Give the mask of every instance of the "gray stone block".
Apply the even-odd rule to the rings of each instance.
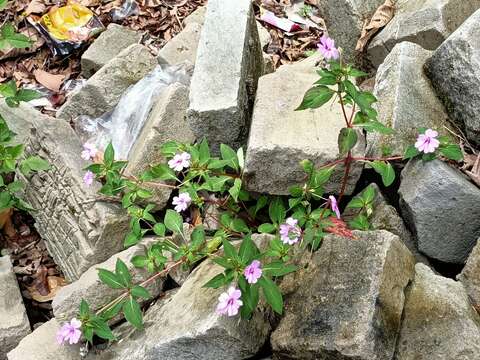
[[[394,18],[387,25],[383,30],[374,37],[368,49],[368,55],[374,66],[379,66],[396,44],[406,41],[416,43],[425,49],[430,50],[434,50],[476,10],[480,7],[480,0],[398,0],[395,5],[396,10]]]
[[[185,27],[189,25],[189,24],[196,23],[202,25],[204,24],[207,7],[206,6],[203,6],[199,7],[182,21]]]
[[[416,238],[418,249],[427,256],[444,262],[461,264],[466,261],[480,234],[480,189],[471,183],[462,173],[439,160],[423,163],[420,159],[409,162],[402,172],[401,177],[401,184],[399,190],[401,211],[403,216]]]
[[[111,60],[89,79],[84,86],[72,94],[61,108],[57,111],[57,118],[70,121],[81,115],[93,117],[98,117],[111,110],[115,107],[126,89],[137,82],[154,69],[158,63],[156,59],[145,46],[134,44],[125,49],[116,57]]]
[[[58,344],[56,340],[56,335],[61,326],[54,318],[39,327],[29,335],[25,337],[15,349],[9,352],[7,356],[8,360],[77,360],[81,359],[80,354],[80,345],[67,345],[63,346]],[[92,355],[94,354],[89,354],[85,360],[91,360],[96,358]]]
[[[6,359],[6,354],[11,350],[17,346],[21,339],[28,335],[31,331],[29,322],[16,277],[13,271],[11,262],[9,256],[0,258],[0,360]]]
[[[50,163],[52,169],[24,178],[21,174],[17,174],[26,181],[25,199],[37,210],[32,213],[35,220],[35,227],[45,241],[48,250],[69,281],[78,279],[81,274],[93,265],[102,262],[122,249],[124,237],[128,231],[128,217],[122,208],[112,203],[98,201],[97,193],[100,185],[96,183],[90,187],[86,187],[83,182],[84,169],[89,164],[81,159],[82,144],[68,123],[43,115],[26,104],[14,109],[9,108],[2,102],[0,112],[9,125],[22,117],[25,126],[17,129],[26,142],[26,155],[39,155]]]
[[[480,29],[478,25],[480,21],[480,8],[462,24],[434,53],[426,65],[426,72],[439,96],[445,105],[451,119],[463,130],[470,141],[475,144],[480,144],[480,116],[478,110],[480,106],[480,94],[477,90],[480,79]]]
[[[395,47],[379,68],[377,73],[374,94],[377,98],[376,108],[378,112],[378,120],[384,124],[394,129],[395,133],[391,135],[382,135],[378,133],[369,133],[367,137],[367,155],[372,156],[382,156],[382,146],[389,147],[394,154],[403,155],[406,148],[414,143],[418,134],[418,128],[423,127],[435,129],[445,136],[447,132],[444,127],[448,125],[448,116],[442,103],[436,96],[428,78],[423,74],[423,65],[432,53],[413,43],[407,42],[402,42]]]
[[[394,360],[412,360],[425,359],[448,360],[452,359],[475,360],[479,358],[480,352],[480,318],[471,305],[468,297],[461,284],[453,280],[436,275],[426,266],[418,263],[415,268],[415,279],[407,293],[404,310],[402,326],[398,342],[398,346]]]
[[[212,0],[208,3],[206,17],[200,40],[194,72],[191,83],[190,96],[190,107],[188,113],[189,123],[197,139],[207,138],[214,150],[218,151],[220,143],[226,143],[234,148],[238,148],[245,143],[250,120],[249,107],[249,101],[254,98],[258,77],[263,73],[263,63],[256,23],[251,3],[247,1],[227,0]]]
[[[335,41],[336,47],[341,47],[344,51],[344,55],[348,61],[353,61],[357,41],[360,37],[363,24],[365,19],[369,19],[374,13],[378,7],[384,3],[384,0],[324,0],[318,2],[317,6],[320,12],[321,17],[325,20],[329,34]]]
[[[469,297],[473,304],[477,309],[480,309],[480,243],[479,238],[476,245],[470,254],[466,263],[461,273],[457,276],[457,280],[461,281],[465,288]]]
[[[177,65],[182,63],[195,64],[202,26],[202,25],[194,22],[189,24],[178,34],[165,44],[165,46],[158,52],[158,59],[161,64]]]
[[[316,62],[321,58],[314,56],[296,64],[282,66],[275,72],[260,78],[253,114],[248,147],[246,153],[245,178],[248,190],[264,193],[286,195],[290,186],[302,183],[305,174],[299,163],[305,159],[310,159],[317,166],[339,159],[338,138],[340,130],[345,124],[340,105],[336,104],[327,104],[316,110],[294,111],[300,104],[305,93],[318,78],[315,67]],[[337,165],[330,182],[325,187],[326,192],[339,193],[344,166]],[[352,192],[363,169],[363,164],[356,162],[352,167],[346,192],[348,195]],[[353,150],[354,156],[364,156],[365,146],[365,138],[360,134],[358,143]]]
[[[309,286],[299,286],[297,291],[286,298],[284,316],[270,338],[275,359],[332,359],[375,360],[391,359],[394,353],[397,335],[401,325],[401,319],[405,296],[404,291],[414,275],[414,259],[398,237],[386,231],[355,232],[355,240],[332,235],[326,236],[321,247],[309,262],[308,268],[300,271],[297,283]]]
[[[194,141],[194,137],[190,129],[186,120],[186,111],[188,107],[188,88],[179,83],[175,83],[165,88],[153,107],[138,137],[129,154],[129,163],[125,171],[136,176],[148,169],[150,165],[157,164],[165,160],[160,151],[160,146],[165,142],[174,140],[182,142],[190,143]],[[148,187],[154,194],[153,202],[160,208],[165,206],[171,194],[171,189],[159,186],[155,187],[152,186]]]
[[[81,58],[81,63],[82,75],[87,78],[91,77],[95,73],[102,67],[115,57],[122,51],[131,45],[136,44],[140,41],[142,37],[141,33],[134,31],[122,26],[112,23],[108,27],[89,47],[84,53]]]
[[[161,239],[151,238],[146,238],[139,244],[112,256],[107,261],[93,266],[89,269],[76,281],[60,289],[56,295],[52,303],[53,312],[56,319],[61,322],[66,322],[78,315],[80,304],[83,298],[88,302],[92,311],[96,311],[113,299],[123,293],[123,290],[112,289],[102,282],[98,276],[98,269],[105,269],[114,272],[117,259],[122,260],[127,266],[132,276],[132,283],[138,283],[148,278],[151,274],[144,269],[135,268],[131,263],[131,259],[135,256],[140,255],[145,255],[145,248]],[[160,278],[150,284],[146,287],[153,298],[159,295],[163,288],[164,279]]]

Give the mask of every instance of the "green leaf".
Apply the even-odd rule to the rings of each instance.
[[[30,156],[21,162],[20,167],[21,172],[26,176],[27,176],[33,171],[45,171],[50,169],[51,167],[49,163],[45,160],[38,156]]]
[[[268,233],[268,234],[272,233],[276,231],[276,229],[275,225],[268,223],[264,223],[258,227],[258,232],[263,233]]]
[[[43,95],[37,91],[28,89],[20,89],[15,96],[15,99],[19,101],[28,102],[32,100],[38,99],[43,97]]]
[[[407,147],[404,154],[403,159],[406,160],[413,158],[420,154],[420,151],[413,145],[411,145]]]
[[[240,310],[241,310],[241,317],[244,319],[250,319],[251,315],[257,306],[259,299],[259,293],[257,284],[252,285],[248,284],[244,277],[240,277],[238,282],[242,295],[241,300],[242,298],[243,305]]]
[[[327,74],[323,76],[320,79],[313,84],[317,85],[335,85],[337,82],[337,78],[335,75],[331,74]]]
[[[335,166],[330,167],[318,170],[315,171],[312,177],[310,186],[314,187],[318,187],[323,185],[329,181],[334,170]]]
[[[238,196],[239,196],[242,184],[242,180],[240,178],[236,178],[234,181],[234,185],[229,189],[229,192],[232,197],[235,201],[236,202],[238,202]]]
[[[124,242],[124,247],[127,248],[131,246],[135,245],[141,240],[142,234],[136,233],[132,231],[126,235]]]
[[[166,228],[173,232],[175,234],[182,234],[183,232],[183,219],[180,214],[173,210],[169,209],[167,209],[164,220],[164,225],[165,223]]]
[[[368,76],[368,74],[362,71],[358,70],[354,68],[351,68],[348,73],[349,76],[356,77],[363,77]]]
[[[281,315],[283,311],[283,298],[281,293],[277,285],[269,278],[263,275],[258,281],[258,284],[262,287],[265,297],[267,301],[275,312]]]
[[[381,175],[383,184],[388,187],[389,186],[394,182],[395,178],[395,172],[391,164],[383,161],[381,161],[375,160],[377,161],[369,162],[369,163],[374,169],[375,171]]]
[[[258,249],[252,239],[250,235],[246,236],[245,236],[240,247],[239,252],[240,261],[241,261],[243,265],[248,265],[254,258],[259,252]]]
[[[108,270],[104,269],[98,269],[98,275],[101,281],[111,288],[114,289],[121,289],[125,288],[120,278],[114,273]]]
[[[202,245],[205,241],[205,232],[204,227],[200,225],[195,227],[191,235],[191,237],[192,245],[191,243],[192,248],[197,248]]]
[[[423,153],[422,157],[422,161],[426,162],[431,161],[437,158],[436,153]]]
[[[164,224],[162,223],[156,223],[153,228],[154,233],[158,236],[163,237],[165,236],[166,228]]]
[[[148,260],[146,256],[142,255],[136,255],[131,259],[131,263],[132,263],[134,267],[139,268],[144,268],[147,264]]]
[[[0,10],[3,10],[6,6],[8,2],[8,0],[0,0]]]
[[[160,165],[153,166],[147,173],[154,179],[165,180],[163,181],[170,180],[177,180],[177,178],[174,171],[165,164],[158,164]]]
[[[463,159],[463,154],[461,150],[460,146],[459,146],[455,144],[447,144],[449,145],[441,146],[439,149],[440,153],[447,158],[451,160],[458,161],[464,160]]]
[[[104,311],[100,314],[101,317],[106,320],[109,320],[113,318],[118,315],[122,308],[124,301],[119,301],[118,303]]]
[[[104,162],[107,168],[110,168],[112,165],[114,161],[115,154],[113,146],[111,142],[107,145],[107,146],[104,153]]]
[[[140,297],[147,299],[151,299],[151,295],[148,290],[143,287],[139,285],[136,285],[132,287],[130,292],[132,296],[137,297],[137,298]]]
[[[368,132],[376,132],[387,135],[393,134],[395,131],[391,128],[386,126],[380,122],[376,120],[371,120],[365,123],[357,124],[354,126],[361,127],[364,129]]]
[[[269,206],[269,214],[270,218],[273,223],[278,224],[282,223],[285,218],[286,214],[285,205],[284,207],[283,201],[281,197],[275,197],[271,202]]]
[[[11,80],[7,82],[0,85],[0,95],[1,95],[8,98],[9,97],[13,97],[15,96],[17,92],[17,88],[16,83],[14,80]]]
[[[349,222],[349,226],[353,229],[359,230],[366,231],[370,230],[370,225],[366,216],[362,214],[357,215],[352,221]]]
[[[342,155],[347,153],[354,147],[357,142],[358,138],[356,130],[352,128],[342,128],[340,132],[338,141],[339,147],[339,151]]]
[[[230,224],[230,228],[234,231],[240,233],[246,233],[250,232],[250,230],[248,226],[246,224],[244,220],[239,218],[234,218]]]
[[[346,208],[355,208],[353,209],[363,208],[365,204],[363,199],[359,197],[355,197],[347,204]]]
[[[228,240],[224,239],[222,241],[225,257],[232,259],[238,259],[238,256],[236,251],[234,247]]]
[[[220,146],[220,150],[221,154],[223,160],[228,161],[228,165],[234,169],[239,171],[239,163],[238,159],[237,154],[232,148],[225,144],[221,144]]]
[[[262,267],[262,271],[266,274],[270,276],[282,276],[295,271],[297,270],[297,266],[290,264],[286,264],[280,261],[276,261],[265,265]]]
[[[6,43],[11,47],[16,48],[26,48],[31,47],[32,43],[28,37],[22,34],[16,32],[15,29],[11,23],[5,23],[0,30],[0,50],[7,48]]]
[[[322,106],[328,102],[334,95],[335,91],[331,89],[326,86],[320,85],[322,86],[316,86],[309,89],[305,94],[302,102],[299,107],[295,111],[303,110],[311,108],[312,109],[318,108]]]
[[[132,279],[132,277],[127,266],[126,265],[120,258],[117,258],[115,272],[119,280],[121,281],[125,288],[130,287]]]
[[[202,286],[205,288],[211,288],[216,289],[221,287],[227,284],[229,281],[225,275],[222,273],[217,275],[208,281],[207,283]]]
[[[90,309],[88,303],[83,299],[82,298],[80,305],[80,317],[83,318],[87,318],[90,314]]]
[[[138,304],[133,296],[129,296],[123,305],[123,310],[126,320],[131,324],[138,329],[142,329],[143,327],[143,319],[141,309],[139,304]]]
[[[103,339],[108,340],[115,340],[116,338],[108,325],[104,320],[99,317],[95,317],[90,320],[90,324],[93,325],[93,329],[96,335]]]

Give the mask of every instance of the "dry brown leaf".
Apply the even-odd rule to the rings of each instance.
[[[29,15],[33,13],[36,14],[42,14],[46,11],[46,7],[43,0],[32,0],[29,4],[25,11],[26,15]]]
[[[64,278],[56,276],[48,276],[46,280],[48,285],[48,291],[46,294],[42,294],[35,286],[27,287],[32,299],[38,302],[47,302],[52,300],[60,289],[62,287],[68,285]]]
[[[395,8],[393,0],[385,0],[385,3],[378,8],[370,21],[366,20],[363,27],[361,34],[356,46],[356,50],[362,52],[365,48],[370,39],[375,35],[378,31],[389,23],[393,17],[395,12]]]
[[[34,71],[34,73],[35,79],[42,85],[48,89],[57,92],[59,91],[63,81],[65,79],[65,75],[60,74],[58,75],[52,74],[47,72],[40,69],[38,69]]]

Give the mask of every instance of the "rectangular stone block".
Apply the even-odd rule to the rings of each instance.
[[[480,7],[480,0],[397,0],[395,8],[396,10],[395,15],[385,28],[374,37],[368,49],[368,55],[374,66],[379,66],[396,44],[406,41],[415,43],[428,50],[434,50],[476,10]]]
[[[142,34],[123,26],[112,23],[108,27],[89,47],[84,53],[81,58],[82,75],[87,78],[91,77],[96,72],[122,51],[131,45],[138,43],[142,39]]]
[[[145,255],[145,248],[156,242],[157,238],[146,238],[139,244],[129,248],[113,256],[104,262],[93,266],[89,269],[76,281],[60,289],[53,301],[52,305],[54,314],[57,321],[68,321],[72,318],[78,316],[79,307],[82,299],[86,300],[89,304],[92,310],[97,310],[107,303],[123,293],[123,290],[112,289],[102,282],[98,276],[98,269],[105,269],[114,272],[117,259],[122,260],[127,266],[132,276],[132,283],[138,283],[148,278],[150,274],[144,269],[137,269],[131,263],[131,259],[137,255]],[[163,288],[164,279],[160,278],[146,287],[152,296],[155,297],[159,295]]]
[[[225,143],[235,148],[245,143],[250,120],[249,101],[253,99],[255,92],[258,78],[263,70],[263,61],[255,18],[250,1],[226,0],[212,0],[208,2],[206,17],[199,43],[195,68],[191,84],[190,95],[190,107],[188,113],[189,123],[197,139],[207,138],[215,150],[219,150],[219,143]]]
[[[340,157],[338,147],[338,134],[345,124],[340,105],[333,103],[329,103],[318,109],[312,110],[295,111],[302,101],[304,94],[318,79],[315,66],[320,57],[314,56],[299,63],[291,65],[283,65],[276,72],[260,77],[254,108],[248,146],[246,153],[245,176],[247,187],[252,191],[271,194],[286,195],[290,186],[301,184],[305,178],[305,174],[300,165],[300,160],[309,159],[317,166],[336,160]],[[337,165],[330,181],[325,188],[328,193],[339,193],[344,170],[343,166]],[[352,165],[346,193],[351,194],[364,166],[358,162]],[[359,134],[359,140],[353,151],[354,156],[364,156],[365,146],[364,136]]]
[[[80,115],[84,115],[92,117],[98,117],[114,108],[127,88],[137,82],[153,70],[158,63],[156,59],[145,46],[139,44],[135,44],[130,46],[121,52],[98,71],[88,80],[84,86],[72,94],[61,108],[57,111],[57,118],[71,121]]]
[[[405,296],[404,291],[414,275],[414,261],[413,257],[397,236],[385,231],[354,231],[355,239],[329,235],[324,239],[321,247],[309,262],[308,267],[297,274],[298,290],[286,299],[285,306],[285,314],[270,338],[275,359],[301,359],[384,360],[393,358],[398,333],[400,329]]]
[[[378,100],[375,106],[378,112],[378,120],[384,124],[394,129],[395,133],[391,135],[384,135],[377,133],[368,133],[367,140],[367,155],[372,156],[382,156],[382,147],[389,147],[393,154],[403,155],[408,146],[414,144],[418,134],[418,129],[422,127],[435,129],[442,135],[447,135],[448,131],[444,127],[451,127],[448,121],[449,118],[442,103],[437,97],[433,88],[423,71],[423,67],[428,58],[433,54],[415,43],[403,42],[396,45],[380,67],[377,72],[374,94]]]
[[[202,25],[198,23],[192,22],[187,25],[180,33],[166,43],[163,48],[159,51],[158,56],[159,62],[162,64],[176,65],[184,63],[190,64],[194,64],[197,56],[197,50],[200,38],[202,27]]]
[[[51,166],[50,170],[38,173],[26,178],[18,174],[26,182],[25,199],[37,210],[32,213],[35,220],[35,227],[45,241],[48,250],[69,281],[78,279],[80,275],[93,265],[105,260],[122,249],[124,237],[128,231],[128,217],[119,204],[98,201],[99,184],[95,183],[87,188],[83,182],[84,168],[89,164],[81,159],[82,144],[68,123],[41,114],[26,104],[21,104],[20,108],[10,109],[1,101],[0,112],[9,125],[21,118],[24,126],[16,129],[26,141],[26,155],[37,155],[48,161]]]
[[[11,350],[17,346],[21,339],[28,335],[31,331],[29,322],[16,277],[13,271],[10,258],[8,257],[0,257],[0,360],[6,359],[6,354]]]

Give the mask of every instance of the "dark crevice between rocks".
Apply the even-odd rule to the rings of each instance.
[[[430,264],[437,273],[445,277],[450,278],[454,280],[456,280],[456,276],[461,273],[462,269],[463,271],[464,264],[456,264],[443,262],[439,260],[431,258],[429,258],[428,257]]]

